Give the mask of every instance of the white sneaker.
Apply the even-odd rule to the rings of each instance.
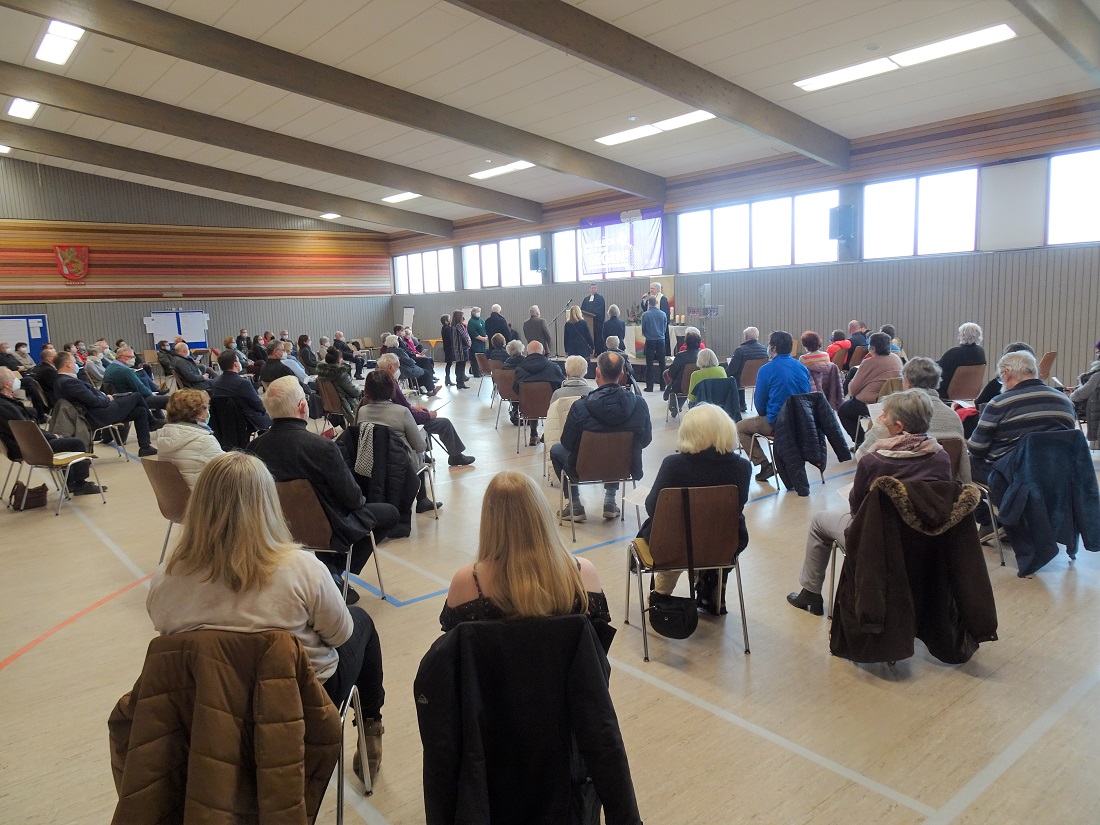
[[[603,518],[609,520],[619,518],[621,514],[620,508],[613,502],[605,502],[603,509]]]

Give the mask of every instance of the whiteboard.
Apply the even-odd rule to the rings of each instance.
[[[47,317],[43,315],[20,315],[18,316],[0,316],[0,341],[8,342],[14,351],[17,342],[26,342],[29,346],[29,353],[36,361],[42,344],[49,340],[48,335]]]
[[[150,317],[143,318],[147,330],[152,336],[154,341],[166,340],[170,342],[178,335],[183,336],[189,348],[204,350],[207,346],[207,331],[210,315],[200,310],[181,311],[152,312]]]
[[[402,326],[412,329],[413,328],[413,324],[415,309],[412,307],[405,306],[403,310]]]

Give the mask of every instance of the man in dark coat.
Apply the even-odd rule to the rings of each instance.
[[[509,324],[501,313],[501,307],[498,303],[491,306],[491,314],[485,321],[486,334],[491,343],[494,334],[500,334],[504,337],[505,341],[509,341]]]
[[[397,508],[389,504],[368,504],[336,445],[330,440],[309,431],[307,401],[299,383],[294,376],[285,376],[270,384],[264,399],[265,406],[273,421],[271,429],[251,442],[246,451],[263,460],[277,482],[304,478],[312,485],[332,527],[331,553],[320,556],[341,587],[347,547],[352,546],[351,573],[358,574],[369,559],[372,549],[369,535],[373,530],[376,540],[384,539],[400,519]],[[349,604],[358,600],[358,594],[349,588]]]
[[[106,395],[78,378],[76,373],[75,362],[71,353],[63,352],[55,356],[55,364],[58,373],[55,388],[56,398],[70,401],[83,413],[88,424],[93,430],[105,426],[130,421],[134,423],[138,441],[140,457],[156,455],[158,451],[151,445],[150,432],[150,410],[140,393],[128,393],[115,397]]]
[[[354,364],[355,368],[355,379],[359,380],[363,378],[362,372],[365,365],[365,360],[355,352],[345,340],[342,331],[337,330],[334,335],[334,339],[331,345],[341,352],[344,361]]]
[[[605,348],[603,327],[606,313],[606,303],[604,298],[597,290],[597,285],[593,284],[589,286],[589,294],[581,303],[582,313],[587,313],[593,315],[593,339],[595,346],[595,355],[603,352]]]
[[[762,359],[767,360],[769,356],[768,348],[761,344],[759,340],[760,333],[758,328],[750,326],[743,331],[743,343],[736,348],[726,369],[727,375],[737,381],[739,389],[740,412],[747,412],[745,391],[741,386],[742,371],[746,361]]]
[[[631,478],[638,480],[643,476],[641,450],[652,441],[652,428],[648,405],[645,400],[618,384],[623,369],[624,359],[619,353],[603,352],[597,360],[596,377],[597,389],[572,404],[562,432],[561,441],[551,448],[550,456],[555,472],[560,478],[563,468],[575,477],[577,453],[583,432],[629,432],[633,434]],[[619,518],[620,511],[615,499],[618,484],[606,484],[603,517],[607,519]],[[569,494],[574,521],[585,521],[585,511],[578,498],[579,490],[574,484]],[[570,518],[570,506],[559,515],[564,518]]]
[[[526,357],[515,367],[515,375],[513,389],[518,394],[520,390],[520,384],[528,382],[549,382],[553,390],[558,390],[566,378],[560,366],[547,358],[542,343],[536,340],[528,344]],[[530,439],[529,443],[532,447],[537,444],[539,438],[537,430],[538,421],[534,418],[530,423]],[[513,418],[513,423],[517,423],[518,407]]]
[[[219,356],[218,361],[223,373],[215,380],[210,392],[211,398],[232,398],[255,431],[268,430],[272,425],[271,419],[250,380],[240,374],[241,366],[233,351],[225,350]]]
[[[181,341],[174,346],[171,361],[174,370],[187,389],[209,390],[212,385],[212,371],[208,368],[197,363],[190,354],[190,350],[186,343]]]
[[[44,394],[48,405],[52,407],[56,400],[54,388],[57,375],[57,371],[53,363],[56,351],[52,344],[46,343],[41,349],[39,361],[29,374],[37,383]]]

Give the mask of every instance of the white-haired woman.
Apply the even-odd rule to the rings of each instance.
[[[941,398],[947,400],[951,380],[956,370],[959,366],[980,365],[985,365],[987,361],[986,353],[981,345],[983,335],[981,327],[975,323],[968,322],[962,324],[958,329],[958,344],[945,352],[937,362],[942,370],[941,382],[938,390]]]
[[[720,366],[718,357],[715,352],[707,347],[699,351],[696,362],[697,369],[692,373],[689,382],[688,400],[691,405],[696,402],[695,389],[700,382],[713,378],[725,379],[727,376],[724,367]]]
[[[477,562],[460,569],[454,574],[440,620],[442,630],[447,631],[465,621],[542,617],[583,613],[590,616],[605,647],[609,646],[613,633],[607,601],[595,567],[587,559],[571,557],[561,542],[552,513],[541,490],[529,476],[514,472],[500,472],[490,481],[482,502]]]
[[[752,468],[750,462],[736,452],[738,444],[736,428],[732,420],[721,408],[711,404],[699,404],[683,414],[678,433],[677,452],[664,459],[646,501],[647,520],[643,523],[638,535],[648,541],[660,491],[667,488],[736,485],[742,509],[747,502]],[[713,614],[724,613],[724,587],[728,568],[719,579],[716,571],[704,571],[698,575],[697,594],[700,605]],[[665,595],[672,594],[681,572],[656,573],[655,590]],[[739,534],[738,553],[744,550],[748,542],[747,525],[742,511],[738,524]]]
[[[590,361],[586,358],[581,356],[573,355],[566,358],[565,365],[565,372],[566,378],[561,387],[554,391],[551,397],[551,404],[560,398],[567,397],[582,397],[587,395],[595,388],[585,379]]]
[[[569,309],[568,318],[564,326],[564,344],[567,355],[575,355],[587,359],[591,358],[594,348],[593,338],[579,306],[575,304]]]
[[[179,542],[169,559],[154,572],[146,604],[154,626],[162,636],[207,628],[247,633],[280,628],[296,636],[308,654],[316,675],[335,704],[344,701],[353,683],[359,688],[365,718],[357,720],[367,735],[369,772],[373,778],[381,762],[381,710],[384,700],[380,645],[372,620],[363,609],[347,607],[328,569],[316,556],[295,543],[286,524],[272,475],[257,457],[233,451],[208,462],[193,489]],[[362,774],[356,758],[356,772]]]

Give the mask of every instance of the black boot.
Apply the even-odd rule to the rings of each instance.
[[[452,364],[448,362],[445,367],[445,386],[453,386],[451,379],[451,370]]]

